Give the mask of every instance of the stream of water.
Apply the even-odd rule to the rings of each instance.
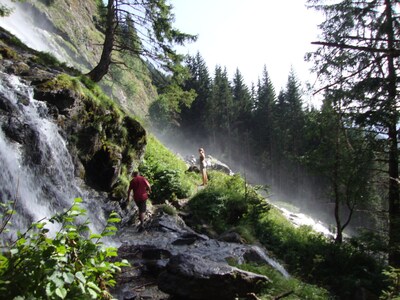
[[[74,198],[80,197],[84,199],[89,198],[88,190],[82,186],[82,181],[75,177],[74,170],[74,165],[65,140],[61,135],[58,127],[49,115],[47,107],[45,103],[33,99],[33,89],[21,81],[18,77],[0,73],[0,105],[7,109],[0,114],[0,166],[1,170],[0,177],[0,196],[1,202],[15,201],[18,214],[13,216],[12,223],[15,228],[20,229],[26,228],[30,223],[52,216],[57,212],[70,207]],[[101,230],[104,219],[100,209],[96,211],[88,211],[94,231]],[[84,205],[90,205],[91,201],[87,200]]]

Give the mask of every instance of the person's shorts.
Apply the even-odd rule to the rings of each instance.
[[[146,202],[148,201],[144,200],[146,201],[135,201],[136,204],[138,208],[140,214],[141,213],[145,213],[147,209]]]

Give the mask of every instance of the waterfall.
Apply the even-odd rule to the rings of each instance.
[[[74,198],[81,197],[85,200],[85,205],[89,205],[88,214],[94,224],[93,231],[104,223],[104,218],[101,209],[101,205],[92,205],[89,199],[89,192],[74,175],[74,164],[67,147],[67,143],[49,114],[46,103],[33,99],[33,91],[31,87],[24,83],[16,76],[0,73],[0,110],[0,141],[0,199],[4,203],[11,200],[16,201],[17,213],[12,219],[12,223],[15,229],[24,229],[32,222],[53,216],[57,212],[70,207]],[[95,206],[97,210],[92,211]]]
[[[65,44],[60,36],[55,33],[50,24],[45,20],[41,19],[38,25],[33,16],[34,12],[29,5],[23,5],[26,3],[14,3],[8,0],[0,0],[0,3],[12,9],[11,16],[0,17],[0,26],[7,30],[21,40],[26,45],[38,51],[50,53],[60,61],[73,65],[78,68],[83,66],[78,63],[78,65],[71,56],[67,52],[65,48]]]

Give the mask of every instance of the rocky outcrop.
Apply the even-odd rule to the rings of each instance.
[[[226,164],[222,162],[210,155],[207,155],[206,159],[206,163],[207,169],[212,170],[214,170],[222,172],[228,175],[234,175],[234,173],[227,164]],[[200,163],[198,159],[193,155],[189,156],[188,156],[184,159],[188,167],[188,172],[194,172],[199,173],[200,171],[199,167]]]
[[[225,264],[205,259],[195,255],[185,254],[180,254],[171,258],[168,263],[165,271],[161,273],[158,279],[158,285],[161,290],[171,295],[177,296],[184,299],[195,299],[199,300],[214,299],[225,299],[229,300],[238,297],[243,297],[250,293],[257,293],[264,285],[270,281],[267,277],[238,269]]]

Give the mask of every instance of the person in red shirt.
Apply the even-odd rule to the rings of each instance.
[[[147,209],[146,205],[146,201],[148,198],[148,194],[151,193],[151,187],[147,179],[139,174],[139,172],[135,171],[133,173],[133,177],[130,183],[128,191],[127,201],[129,205],[130,199],[130,194],[133,190],[133,197],[136,204],[138,208],[139,212],[140,227],[143,228],[145,214]]]

